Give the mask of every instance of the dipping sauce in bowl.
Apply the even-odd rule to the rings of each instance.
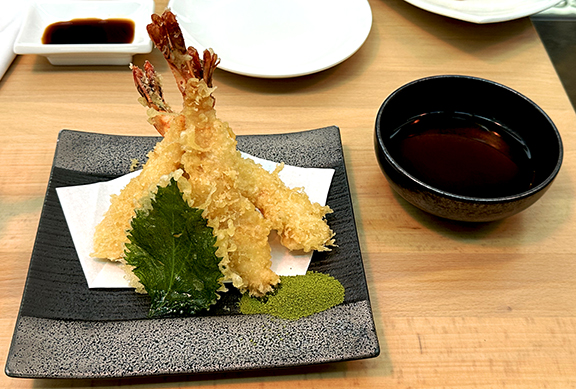
[[[529,148],[522,139],[517,137],[503,124],[481,117],[461,112],[434,112],[417,116],[398,128],[391,136],[390,151],[392,155],[410,174],[439,189],[464,196],[497,197],[515,194],[530,189],[534,180],[534,169]]]
[[[121,18],[100,19],[98,18],[83,18],[53,23],[46,27],[42,39],[42,44],[128,44],[133,42],[135,33],[135,24],[133,20]]]
[[[542,109],[526,97],[510,88],[492,81],[469,76],[441,75],[416,80],[402,86],[389,95],[380,108],[376,117],[374,143],[378,162],[391,187],[409,203],[429,213],[448,219],[470,222],[483,222],[496,220],[511,216],[527,208],[539,199],[550,187],[561,167],[563,151],[560,135],[554,124]]]

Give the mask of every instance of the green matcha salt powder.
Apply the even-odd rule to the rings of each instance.
[[[262,298],[253,298],[246,294],[242,296],[239,305],[242,314],[268,314],[285,319],[294,320],[331,308],[343,302],[345,293],[344,288],[339,281],[327,274],[309,271],[306,275],[294,276],[280,276],[281,282],[275,292]]]

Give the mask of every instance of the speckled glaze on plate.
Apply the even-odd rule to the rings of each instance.
[[[240,315],[237,306],[239,294],[233,290],[223,295],[218,304],[208,312],[194,317],[167,319],[147,319],[148,299],[130,289],[88,289],[55,190],[59,186],[76,185],[102,181],[127,173],[132,159],[145,160],[146,154],[160,138],[107,135],[65,130],[60,133],[21,305],[5,369],[7,376],[29,378],[101,378],[218,372],[300,366],[373,357],[379,355],[379,346],[371,309],[355,223],[338,127],[326,128],[290,134],[238,136],[239,149],[256,156],[298,166],[335,168],[335,175],[328,197],[328,203],[334,211],[327,220],[336,233],[338,247],[330,252],[314,254],[310,270],[331,274],[342,283],[346,290],[345,303],[326,311],[293,322],[263,315]]]

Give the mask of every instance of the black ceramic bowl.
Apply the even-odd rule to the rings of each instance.
[[[551,185],[561,166],[563,149],[560,135],[551,119],[533,102],[521,94],[496,82],[468,76],[440,75],[417,80],[400,87],[385,100],[378,112],[375,125],[375,150],[379,164],[392,188],[403,198],[418,208],[440,217],[467,222],[488,222],[511,216],[527,208],[539,199]]]

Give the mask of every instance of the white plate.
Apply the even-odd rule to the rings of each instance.
[[[40,0],[31,4],[21,29],[14,44],[14,53],[19,54],[37,54],[46,56],[51,64],[56,65],[126,65],[130,63],[134,54],[149,53],[152,49],[152,44],[146,30],[146,26],[150,21],[150,16],[154,11],[154,0]],[[129,44],[44,44],[40,41],[47,26],[55,22],[66,21],[76,18],[126,18],[135,21],[135,34],[133,42]]]
[[[221,58],[220,68],[231,72],[249,76],[268,78],[278,78],[302,76],[324,70],[343,62],[360,48],[369,34],[372,22],[372,13],[367,0],[171,0],[169,6],[176,15],[184,34],[186,43],[201,51],[211,47]]]
[[[457,19],[479,24],[501,22],[525,17],[549,8],[561,2],[561,0],[405,0],[406,2],[428,11]]]

